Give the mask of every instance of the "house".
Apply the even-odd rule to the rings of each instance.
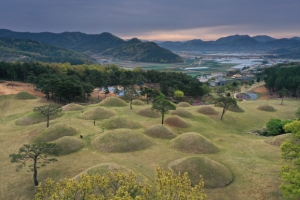
[[[242,75],[235,78],[226,78],[220,75],[216,77],[216,79],[208,83],[212,87],[220,86],[224,86],[229,83],[235,82],[239,81],[237,82],[246,83],[252,83],[254,79],[252,76],[250,76]]]

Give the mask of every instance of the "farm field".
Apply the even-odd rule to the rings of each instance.
[[[164,168],[172,167],[176,169],[180,168],[179,163],[186,160],[187,169],[193,169],[193,160],[209,160],[217,166],[223,166],[227,174],[223,185],[209,182],[213,180],[221,182],[214,174],[207,174],[212,177],[205,181],[211,185],[205,191],[210,199],[215,200],[222,199],[226,200],[237,199],[282,199],[283,197],[278,187],[281,182],[279,174],[280,168],[284,163],[281,157],[279,147],[264,142],[269,138],[246,134],[250,131],[263,127],[270,118],[295,119],[295,111],[300,105],[300,101],[290,100],[285,100],[284,105],[280,105],[281,100],[265,100],[245,101],[237,103],[246,112],[226,112],[223,120],[220,120],[221,108],[210,106],[217,113],[203,114],[198,111],[204,106],[196,106],[180,107],[165,116],[166,121],[165,130],[160,126],[161,118],[151,112],[148,105],[133,105],[132,111],[128,104],[107,99],[99,103],[81,106],[73,104],[65,106],[61,115],[50,121],[49,131],[62,137],[64,133],[62,126],[67,126],[72,134],[64,137],[73,138],[72,143],[79,138],[83,145],[79,145],[78,150],[58,156],[58,162],[52,163],[38,170],[38,181],[44,181],[48,176],[57,181],[64,178],[72,178],[94,166],[117,166],[133,171],[142,178],[153,182],[155,177],[155,170],[158,165]],[[35,99],[24,100],[15,98],[15,94],[7,94],[0,97],[0,143],[1,147],[0,154],[0,177],[3,184],[0,185],[0,199],[33,199],[35,192],[32,177],[32,172],[28,172],[25,168],[16,173],[15,168],[16,164],[10,163],[9,154],[16,153],[23,144],[31,143],[40,138],[41,134],[46,130],[46,122],[22,124],[22,119],[32,112],[33,108],[50,103],[40,96]],[[189,148],[179,141],[189,141],[190,138],[200,136],[199,141],[205,141],[210,151]],[[260,111],[256,107],[267,103],[277,110],[273,112]],[[169,134],[163,136],[160,131]],[[220,176],[226,173],[220,170]]]
[[[145,70],[152,70],[150,69],[161,71],[169,71],[180,72],[185,73],[189,75],[194,76],[198,75],[202,73],[219,73],[224,72],[228,69],[233,66],[235,66],[235,64],[226,64],[215,62],[216,61],[207,60],[202,63],[200,67],[204,67],[201,69],[191,69],[187,70],[184,68],[192,67],[191,65],[193,64],[194,60],[185,60],[185,62],[184,63],[174,64],[161,64],[149,63],[133,62],[129,61],[125,62],[113,62],[113,64],[117,64],[117,65],[125,68],[132,69],[136,67],[140,67]]]

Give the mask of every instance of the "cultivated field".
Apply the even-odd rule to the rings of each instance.
[[[295,111],[300,105],[300,101],[285,100],[284,105],[280,105],[281,100],[260,100],[239,102],[239,106],[246,112],[226,112],[222,121],[220,119],[221,109],[212,106],[213,109],[200,109],[202,106],[192,106],[182,107],[176,112],[172,112],[165,117],[167,123],[163,126],[158,126],[162,120],[150,111],[149,105],[133,105],[133,111],[128,105],[112,100],[106,99],[104,103],[81,106],[74,104],[64,107],[62,114],[50,121],[50,127],[46,130],[46,122],[42,120],[36,120],[36,116],[31,114],[34,107],[49,103],[41,98],[23,100],[12,95],[0,96],[0,177],[1,181],[0,190],[0,199],[33,199],[35,191],[31,172],[27,172],[26,167],[18,172],[14,171],[16,164],[10,162],[9,154],[16,153],[23,144],[34,142],[48,135],[47,141],[53,141],[65,147],[64,151],[58,158],[58,162],[52,163],[38,170],[38,181],[44,181],[48,176],[57,181],[63,178],[72,178],[83,172],[92,171],[98,171],[102,172],[110,169],[133,170],[142,179],[147,179],[153,183],[155,175],[155,170],[158,165],[165,168],[170,167],[176,170],[186,169],[193,175],[192,180],[196,180],[199,172],[203,173],[204,180],[208,183],[205,191],[210,199],[221,200],[283,199],[278,187],[281,181],[279,176],[280,166],[284,164],[281,158],[279,147],[271,142],[264,142],[268,138],[247,134],[248,131],[263,127],[270,118],[293,119]],[[270,112],[257,109],[257,106],[269,103],[276,111]],[[26,116],[29,124],[19,123]]]

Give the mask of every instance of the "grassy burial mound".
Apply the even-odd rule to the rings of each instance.
[[[127,129],[118,129],[106,133],[104,134],[92,141],[92,146],[97,150],[104,152],[130,152],[145,149],[153,145],[153,142],[150,140],[144,135],[140,133],[134,132],[133,130]]]
[[[171,139],[176,137],[176,134],[169,128],[160,124],[156,125],[154,125],[146,129],[145,134],[151,137],[158,138],[167,139]]]
[[[273,109],[275,108],[268,104],[264,104],[259,106],[258,105],[257,109],[262,111],[273,112],[277,110]]]
[[[160,118],[161,116],[161,114],[160,113],[156,111],[151,109],[151,107],[146,107],[148,108],[143,108],[138,111],[138,114],[145,117],[154,118]]]
[[[135,105],[145,105],[145,103],[143,101],[136,99],[132,101],[132,104]]]
[[[180,103],[176,105],[179,107],[192,107],[190,106],[192,105],[187,102],[180,102]]]
[[[132,170],[125,166],[120,165],[113,163],[104,163],[97,165],[87,169],[81,173],[74,177],[74,179],[78,180],[82,174],[87,174],[89,175],[98,174],[102,175],[107,173],[110,172],[116,172],[120,171],[125,173],[128,174],[133,171],[134,170]],[[144,181],[148,178],[145,178],[142,174],[135,172],[134,172],[137,176],[137,181],[140,182]]]
[[[117,97],[109,97],[105,99],[99,103],[100,106],[104,106],[119,107],[127,106],[128,104],[124,101],[121,99]]]
[[[22,100],[27,100],[36,99],[36,97],[32,95],[27,92],[21,92],[17,93],[14,97],[15,99]]]
[[[77,104],[73,103],[69,103],[71,104],[68,104],[62,107],[62,110],[65,111],[74,111],[83,110],[86,108],[84,106]]]
[[[15,124],[17,125],[24,126],[46,122],[47,120],[46,116],[45,116],[42,114],[37,112],[33,112],[33,111],[28,114],[17,120],[16,120]],[[57,118],[63,115],[62,113],[59,113],[55,115],[50,115],[49,120],[52,120]]]
[[[196,110],[197,112],[205,115],[217,115],[218,113],[215,109],[210,106],[202,106]]]
[[[294,143],[298,143],[296,142],[300,143],[299,141],[295,141],[293,138],[291,133],[286,133],[288,134],[284,134],[269,138],[266,140],[265,141],[266,143],[271,145],[278,146],[278,147],[284,142],[287,140],[291,140],[293,144]]]
[[[175,115],[168,117],[165,121],[166,124],[180,128],[186,128],[190,126],[190,124],[185,121],[185,120],[180,117],[176,115]]]
[[[98,107],[100,108],[95,108],[88,110],[84,112],[79,115],[79,118],[88,120],[101,119],[107,119],[117,115],[117,113],[116,112],[103,107]]]
[[[103,123],[103,127],[107,129],[117,129],[122,128],[135,129],[143,127],[139,124],[139,123],[127,118],[118,116],[116,116],[107,120]]]
[[[168,166],[176,173],[182,172],[181,173],[187,172],[191,180],[193,186],[194,185],[199,183],[199,176],[201,175],[203,178],[205,183],[205,187],[208,188],[218,188],[223,187],[229,184],[233,181],[233,175],[229,170],[228,168],[221,164],[208,158],[204,157],[188,157],[180,159],[171,162]]]
[[[237,106],[235,107],[227,109],[232,112],[246,112],[239,106]]]
[[[59,148],[59,153],[60,155],[64,155],[72,153],[82,148],[84,145],[83,141],[81,139],[70,136],[64,136],[52,142],[53,143],[57,144],[57,145]]]
[[[170,113],[170,114],[175,115],[177,115],[184,118],[191,118],[193,116],[192,113],[191,113],[188,111],[182,108],[177,108],[176,110],[172,110]]]
[[[205,154],[214,153],[219,151],[219,148],[214,145],[213,143],[201,135],[197,133],[191,132],[187,132],[189,133],[185,133],[171,140],[170,146],[175,149],[181,151],[188,153],[201,153]]]
[[[72,136],[78,134],[78,131],[74,128],[70,126],[63,124],[56,124],[52,126],[51,126],[38,134],[33,140],[33,142],[37,143],[38,142],[50,142],[58,139],[64,136]]]

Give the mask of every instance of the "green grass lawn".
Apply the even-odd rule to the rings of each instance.
[[[58,162],[52,163],[38,170],[38,181],[44,181],[48,176],[57,181],[64,178],[72,178],[92,167],[106,163],[111,163],[131,170],[153,182],[155,177],[155,170],[157,166],[166,167],[175,160],[192,156],[202,156],[217,162],[226,167],[233,175],[233,182],[225,187],[204,190],[208,195],[209,199],[223,200],[250,199],[282,199],[283,197],[278,187],[281,182],[279,172],[284,162],[281,158],[279,147],[271,145],[265,142],[266,138],[247,134],[248,131],[263,127],[270,118],[290,119],[295,118],[294,112],[300,105],[300,101],[293,101],[285,100],[284,105],[280,105],[280,99],[267,101],[277,110],[273,112],[268,112],[257,110],[258,106],[266,103],[266,101],[247,101],[239,102],[239,106],[246,111],[240,113],[227,111],[222,122],[219,115],[206,115],[196,112],[199,106],[181,107],[193,115],[183,119],[191,125],[186,128],[178,128],[165,124],[177,135],[189,132],[199,133],[219,148],[219,152],[208,154],[196,154],[179,151],[170,147],[170,139],[155,138],[146,136],[153,144],[145,149],[122,153],[114,153],[99,151],[92,146],[92,141],[112,130],[105,129],[105,123],[109,119],[97,119],[95,126],[93,120],[87,120],[80,118],[82,110],[64,111],[62,115],[50,121],[50,127],[57,124],[64,124],[76,128],[77,134],[70,136],[79,139],[81,134],[84,146],[75,152],[57,157]],[[32,141],[40,133],[45,130],[46,126],[45,122],[24,126],[16,125],[15,121],[23,117],[32,111],[34,107],[48,103],[42,99],[18,100],[11,96],[0,97],[0,143],[1,147],[0,154],[0,178],[2,183],[0,187],[0,199],[33,199],[35,191],[31,172],[27,172],[26,168],[18,172],[14,171],[16,164],[10,163],[9,154],[17,152],[20,147]],[[116,115],[139,123],[141,126],[133,131],[144,135],[146,129],[161,122],[160,118],[143,117],[137,114],[139,110],[148,106],[146,105],[133,106],[133,111],[128,106],[122,107],[108,107],[97,104],[86,105],[85,110],[91,110],[102,107],[112,110]],[[221,108],[214,108],[220,114]],[[165,119],[172,115],[167,113]]]

